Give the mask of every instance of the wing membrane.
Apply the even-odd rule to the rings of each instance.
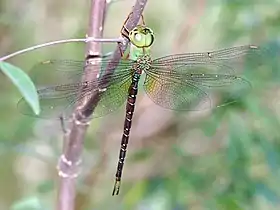
[[[234,74],[243,69],[246,60],[257,65],[262,61],[262,56],[266,53],[266,49],[260,48],[256,46],[252,45],[243,45],[245,46],[240,46],[223,49],[214,51],[198,53],[187,53],[183,54],[171,55],[159,58],[153,61],[153,66],[156,68],[161,68],[167,65],[171,65],[173,69],[182,66],[194,66],[198,67],[199,65],[206,66],[210,69],[208,73],[218,72],[226,74]],[[211,65],[216,67],[214,68],[209,68]],[[215,70],[214,72],[211,71]]]
[[[90,69],[88,75],[90,78],[94,76],[101,76],[105,71],[109,62],[110,62],[110,58],[105,58],[100,60],[100,63],[96,64],[87,64],[83,61],[73,60],[49,60],[41,62],[37,64],[31,69],[29,73],[30,77],[37,87],[41,88],[42,87],[46,87],[55,86],[63,84],[74,83],[79,83],[82,77],[85,73],[84,68],[86,67]],[[127,69],[128,66],[132,65],[133,61],[129,60],[123,60],[120,62],[112,62],[113,65],[118,66],[118,73],[121,78],[121,75],[126,73],[126,71],[122,71],[119,69]]]
[[[92,69],[91,73],[97,76],[96,80],[90,81],[79,82],[83,74],[83,70],[84,62],[80,61],[54,60],[52,61],[46,62],[35,66],[32,71],[32,77],[35,78],[35,84],[42,88],[38,88],[38,92],[40,101],[41,113],[38,117],[45,118],[57,118],[63,114],[64,117],[69,117],[73,110],[77,102],[91,97],[93,93],[97,94],[101,94],[100,101],[95,109],[93,117],[100,117],[116,110],[123,104],[127,96],[128,89],[131,79],[131,61],[127,60],[122,60],[112,74],[106,74],[106,70],[109,60],[101,63],[101,71],[96,71],[99,69],[100,65],[90,64],[86,66]],[[18,103],[18,108],[22,114],[35,116],[26,101],[22,98]],[[41,78],[44,76],[38,73],[44,70],[47,70],[53,73],[52,78]]]
[[[180,64],[184,64],[187,62],[204,62],[206,61],[211,62],[209,61],[216,62],[221,62],[230,60],[239,59],[243,57],[248,55],[252,55],[256,53],[258,53],[262,50],[260,48],[254,45],[246,45],[242,46],[232,47],[230,48],[213,51],[197,53],[188,53],[172,55],[162,57],[154,60],[154,65],[163,65],[167,63],[172,63],[173,65],[177,63]]]
[[[182,111],[180,110],[191,111],[211,108],[211,101],[207,93],[191,83],[184,82],[179,80],[175,78],[163,78],[149,72],[146,76],[144,84],[144,89],[147,94],[154,103],[164,108],[173,110]]]
[[[210,65],[206,63],[200,63],[189,65],[174,66],[170,63],[163,67],[152,67],[147,73],[144,85],[144,88],[146,92],[155,103],[165,108],[175,110],[199,110],[208,109],[217,106],[222,106],[234,102],[247,94],[251,87],[250,81],[234,75],[217,73],[221,71],[220,66],[213,63]],[[227,95],[224,99],[214,104],[211,100],[211,95]],[[229,72],[225,67],[225,72]]]

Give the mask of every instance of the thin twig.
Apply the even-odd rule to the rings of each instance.
[[[46,47],[53,45],[69,43],[74,42],[111,42],[117,42],[121,43],[123,40],[122,38],[108,39],[98,39],[91,37],[86,37],[88,38],[83,38],[69,39],[53,41],[37,45],[17,51],[8,55],[4,56],[0,58],[0,61],[3,61],[11,58],[18,55],[31,51],[41,48]]]
[[[58,166],[60,177],[60,187],[58,195],[58,202],[57,209],[62,210],[74,210],[74,199],[76,194],[75,185],[75,178],[78,174],[77,170],[79,161],[80,162],[84,138],[89,122],[89,117],[92,113],[100,100],[100,94],[95,90],[89,100],[86,99],[77,105],[75,112],[73,114],[72,122],[70,123],[69,130],[64,136],[64,151]],[[106,10],[106,0],[92,0],[90,11],[90,20],[88,32],[87,36],[98,38],[102,37],[102,35]],[[95,58],[101,55],[101,44],[96,42],[88,42],[86,48],[86,62],[94,63],[94,69],[85,67],[85,73],[82,80],[94,81],[98,78],[97,75],[92,74],[92,70],[98,72],[97,70],[100,59]],[[104,77],[109,78],[103,83],[108,83],[113,71],[117,66],[122,54],[128,46],[129,40],[125,39],[114,52],[112,60],[105,72]],[[130,30],[138,24],[142,13],[147,2],[147,0],[137,0],[132,12],[124,27]]]

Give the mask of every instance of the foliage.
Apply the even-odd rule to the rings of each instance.
[[[8,63],[4,62],[0,62],[0,68],[5,75],[8,76],[15,86],[17,86],[22,95],[32,108],[35,114],[39,114],[40,110],[39,104],[39,100],[35,85],[33,84],[31,80],[26,73],[19,68]]]

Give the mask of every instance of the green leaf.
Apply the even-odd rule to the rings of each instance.
[[[21,93],[22,95],[32,108],[35,114],[38,115],[40,112],[39,100],[35,85],[33,83],[27,74],[19,68],[8,63],[4,62],[0,62],[0,68],[5,75],[9,77],[11,81],[15,84]]]

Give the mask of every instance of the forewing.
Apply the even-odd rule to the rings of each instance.
[[[48,60],[41,62],[37,63],[30,71],[29,75],[32,80],[38,88],[42,88],[46,87],[55,86],[63,84],[75,83],[79,83],[84,74],[85,74],[84,67],[87,66],[91,68],[88,76],[94,75],[94,76],[102,74],[106,70],[108,63],[112,60],[109,58],[102,58],[99,63],[95,64],[87,64],[83,61],[75,60]],[[118,70],[122,69],[126,69],[133,62],[129,60],[123,60],[120,62],[110,62],[114,66],[118,66]]]
[[[127,96],[127,91],[131,77],[131,61],[127,60],[122,60],[118,65],[113,74],[106,74],[107,65],[109,61],[102,61],[101,65],[101,69],[91,63],[87,67],[91,68],[91,73],[97,76],[96,80],[80,82],[81,78],[83,75],[83,70],[84,62],[80,61],[53,60],[36,65],[32,71],[32,77],[35,78],[35,84],[39,85],[38,92],[40,101],[41,113],[36,117],[45,118],[57,118],[62,115],[67,118],[70,116],[77,102],[90,98],[94,94],[100,94],[100,100],[95,108],[93,117],[100,117],[116,110],[123,104]],[[22,114],[35,116],[24,99],[21,99],[18,104],[18,108]],[[40,71],[45,70],[51,72],[55,72],[49,77],[44,80],[40,74],[35,71]]]
[[[218,72],[226,74],[232,74],[237,72],[241,69],[244,64],[244,60],[254,60],[254,62],[258,62],[258,58],[256,61],[256,58],[261,57],[265,52],[265,50],[254,45],[243,45],[245,46],[240,46],[224,49],[213,51],[198,53],[190,53],[171,55],[162,57],[154,60],[153,62],[153,66],[158,68],[163,67],[167,65],[172,65],[173,68],[182,66],[183,65],[193,66],[194,65],[206,65],[204,64],[212,65],[216,65],[215,72],[216,73]],[[212,68],[208,70],[214,70]],[[210,73],[215,73],[213,72],[207,72]]]
[[[162,64],[171,62],[173,64],[177,63],[181,64],[186,62],[186,61],[190,62],[205,61],[215,61],[213,62],[220,61],[226,61],[235,59],[239,59],[243,57],[248,55],[252,55],[256,53],[258,53],[262,50],[257,46],[253,45],[242,45],[244,46],[240,46],[222,49],[214,51],[193,53],[188,53],[172,55],[165,56],[154,60],[154,63]]]

